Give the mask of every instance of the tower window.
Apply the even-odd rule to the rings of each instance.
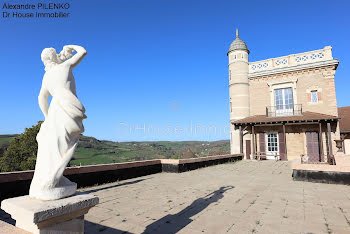
[[[230,102],[230,112],[232,112],[232,102]]]
[[[229,80],[231,80],[231,70],[229,70]]]

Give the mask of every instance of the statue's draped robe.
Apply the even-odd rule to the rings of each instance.
[[[59,88],[54,90],[54,92],[49,108],[47,117],[43,123],[37,136],[38,150],[35,173],[33,179],[30,190],[30,196],[33,197],[46,200],[56,199],[70,195],[74,191],[65,191],[65,187],[74,185],[76,191],[76,184],[71,182],[66,178],[62,176],[65,168],[72,157],[76,148],[80,134],[85,131],[82,121],[85,117],[85,109],[74,93],[65,88]]]

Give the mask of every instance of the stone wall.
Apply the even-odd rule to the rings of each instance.
[[[308,111],[326,114],[329,115],[338,116],[338,112],[335,89],[334,76],[334,71],[332,67],[325,68],[313,69],[294,72],[251,78],[249,79],[250,107],[250,115],[266,115],[266,106],[274,106],[274,94],[273,90],[276,88],[284,88],[293,87],[293,92],[294,104],[302,104],[302,108],[303,112]],[[320,99],[318,103],[311,103],[309,99],[310,92],[314,90],[318,91]]]
[[[345,139],[344,141],[345,153],[346,155],[350,155],[350,139]]]
[[[65,169],[64,176],[65,176],[72,181],[77,183],[79,187],[93,186],[99,184],[108,183],[133,178],[163,172],[163,168],[165,173],[169,167],[174,168],[174,166],[179,169],[176,172],[180,172],[197,169],[202,167],[214,165],[231,161],[242,160],[243,155],[239,154],[233,155],[222,155],[199,158],[172,160],[151,160],[123,163],[106,164],[74,167],[69,167]],[[24,171],[0,173],[0,201],[7,198],[25,195],[28,194],[30,185],[34,172],[33,170],[29,171]],[[168,165],[162,168],[163,164]]]
[[[287,156],[288,160],[300,159],[300,155],[302,154],[304,154],[308,151],[305,150],[306,146],[305,132],[297,132],[295,133],[290,133],[286,134],[287,150]]]

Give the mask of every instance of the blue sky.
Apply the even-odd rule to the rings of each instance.
[[[227,50],[235,35],[235,28],[239,28],[241,37],[247,44],[250,51],[249,61],[253,61],[323,48],[326,44],[333,46],[333,56],[340,61],[336,76],[336,85],[338,106],[350,105],[349,79],[350,75],[350,33],[348,29],[350,21],[350,1],[258,1],[182,0],[102,0],[98,1],[80,0],[67,0],[71,5],[71,17],[67,19],[0,19],[0,67],[1,101],[0,134],[19,133],[44,118],[37,104],[37,97],[44,72],[44,68],[40,59],[41,50],[46,47],[54,47],[59,51],[65,44],[76,44],[84,46],[89,54],[74,71],[79,98],[86,107],[88,119],[84,121],[86,135],[117,141],[170,140],[208,140],[229,139],[229,134],[225,127],[229,126]],[[213,129],[206,131],[192,131],[197,126],[218,128],[216,135]],[[33,0],[24,0],[16,2],[38,2]],[[132,126],[140,129],[133,131]],[[148,127],[159,130],[147,130]]]

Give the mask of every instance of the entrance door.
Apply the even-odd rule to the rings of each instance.
[[[306,137],[307,155],[308,156],[310,162],[320,162],[319,142],[318,133],[318,132],[306,132]]]
[[[279,154],[278,139],[278,133],[276,132],[266,133],[266,158],[269,159],[273,159],[274,161],[276,153],[277,155]]]
[[[292,88],[285,88],[281,89],[275,89],[274,92],[275,101],[276,115],[277,116],[293,115],[293,110],[294,106],[293,99],[293,93]]]

